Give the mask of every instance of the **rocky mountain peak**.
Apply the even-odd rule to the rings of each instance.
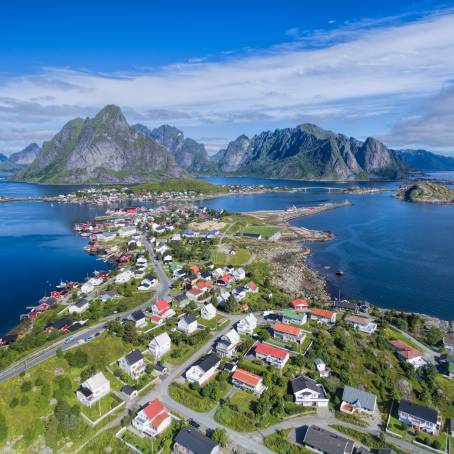
[[[98,112],[92,121],[92,126],[102,126],[114,130],[118,131],[122,130],[125,131],[130,128],[122,111],[119,106],[113,105],[107,105],[102,109]]]

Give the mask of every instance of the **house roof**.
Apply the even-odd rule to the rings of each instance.
[[[257,288],[257,286],[255,282],[251,281],[249,281],[247,285],[251,290],[256,290]]]
[[[291,304],[294,308],[299,307],[308,307],[309,305],[308,301],[304,299],[296,299],[292,301]]]
[[[164,332],[154,337],[150,343],[154,342],[155,343],[159,346],[161,346],[171,342],[170,336],[169,336],[167,332]]]
[[[354,443],[353,441],[317,426],[313,425],[308,427],[304,436],[303,443],[326,454],[338,454],[353,453]]]
[[[219,358],[216,354],[212,353],[210,353],[203,357],[195,363],[194,362],[194,366],[197,366],[206,372],[214,367],[220,362]]]
[[[164,411],[165,411],[165,407],[164,406],[159,399],[155,399],[146,406],[143,410],[143,411],[147,417],[150,421],[154,419],[157,416]]]
[[[255,387],[262,381],[262,377],[248,371],[241,369],[237,369],[234,373],[232,377],[232,379],[234,379],[240,381],[249,385]]]
[[[156,416],[151,422],[152,427],[156,428],[157,430],[162,423],[164,421],[170,416],[168,412],[167,414],[167,411],[163,411],[163,412]]]
[[[203,293],[202,290],[199,289],[194,287],[189,290],[189,294],[190,293],[196,296],[201,295]]]
[[[343,393],[342,400],[350,404],[354,405],[358,405],[362,408],[372,412],[375,408],[376,404],[376,397],[374,394],[355,388],[349,386],[345,386]]]
[[[137,349],[136,349],[132,351],[125,356],[125,359],[128,365],[130,365],[130,366],[142,360],[143,360],[143,356],[141,352]]]
[[[318,308],[314,308],[311,310],[311,314],[319,317],[324,318],[331,319],[331,317],[335,314],[334,312]]]
[[[399,355],[406,359],[412,359],[420,357],[423,355],[420,351],[414,348],[407,344],[403,341],[399,340],[392,340],[388,342],[391,345],[397,350]]]
[[[347,301],[341,300],[343,301],[335,301],[334,303],[334,307],[342,309],[355,310],[357,309],[357,307],[356,303],[354,303]]]
[[[444,336],[443,340],[445,344],[454,345],[454,333],[449,333]]]
[[[102,372],[99,372],[85,381],[82,385],[90,389],[96,389],[102,386],[109,381],[105,378],[105,377]]]
[[[210,454],[218,444],[198,431],[194,429],[188,428],[182,428],[175,438],[175,443],[180,445],[186,448],[190,452],[194,454]]]
[[[145,316],[142,310],[137,310],[139,311],[135,311],[131,314],[131,318],[135,321],[141,320],[141,319],[145,318]]]
[[[301,330],[300,328],[285,324],[280,322],[276,322],[272,327],[274,331],[276,331],[288,334],[295,336],[299,336],[301,334]]]
[[[371,322],[371,320],[365,317],[363,317],[355,315],[349,315],[345,317],[345,321],[348,322],[354,323],[359,325],[366,326]]]
[[[185,314],[185,317],[184,315],[183,319],[186,324],[190,324],[195,322],[197,321],[196,317],[192,314]]]
[[[288,309],[284,309],[282,313],[283,315],[283,317],[296,320],[303,321],[304,321],[305,315],[306,317],[305,313],[300,313],[293,310]]]
[[[434,409],[417,404],[407,400],[401,400],[399,407],[399,411],[401,411],[423,420],[428,421],[434,424],[436,424],[438,420],[438,411]]]
[[[300,391],[305,389],[309,389],[319,394],[321,398],[326,398],[326,393],[325,395],[324,389],[322,385],[317,383],[313,380],[308,377],[303,375],[292,380],[291,383],[293,393],[296,393]]]
[[[85,298],[82,298],[82,299],[78,301],[73,305],[79,308],[81,308],[85,306],[85,305],[89,305],[89,301]]]
[[[232,328],[232,329],[222,336],[221,339],[229,344],[235,344],[241,342],[241,339],[238,333],[235,329]]]
[[[269,356],[273,356],[280,359],[285,359],[289,354],[287,351],[273,346],[269,344],[265,343],[261,343],[257,345],[255,349],[256,353],[257,353]]]
[[[129,396],[135,392],[137,390],[133,387],[128,385],[126,385],[121,388],[121,392]]]
[[[168,310],[170,306],[168,301],[164,299],[163,299],[155,302],[154,304],[159,311],[162,312]]]

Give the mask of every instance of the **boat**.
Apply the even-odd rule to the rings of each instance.
[[[67,287],[67,283],[61,280],[59,284],[55,287],[58,289],[62,289]]]
[[[344,271],[340,270],[337,270],[336,273],[337,276],[342,276],[344,275]]]

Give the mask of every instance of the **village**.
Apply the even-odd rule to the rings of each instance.
[[[296,271],[282,262],[269,263],[270,251],[291,251],[298,238],[288,225],[257,217],[214,210],[188,203],[170,203],[151,208],[135,207],[111,209],[95,220],[74,226],[76,232],[88,240],[86,251],[103,259],[107,269],[95,273],[82,283],[63,282],[23,315],[22,329],[0,339],[1,393],[10,397],[7,407],[0,407],[12,435],[6,447],[21,452],[38,452],[46,446],[64,452],[101,452],[99,446],[111,446],[114,452],[173,453],[263,452],[344,454],[450,452],[454,433],[454,335],[445,335],[436,350],[393,323],[394,312],[385,313],[362,301],[332,300],[317,287],[290,288],[284,274]],[[11,413],[33,412],[35,424],[11,423]],[[287,278],[296,281],[302,277],[293,274]]]

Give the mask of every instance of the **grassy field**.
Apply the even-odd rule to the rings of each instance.
[[[91,407],[83,407],[81,411],[86,416],[93,422],[101,417],[113,408],[119,405],[122,401],[117,397],[113,394],[109,394],[101,399],[96,404]]]
[[[314,452],[297,444],[292,443],[288,440],[290,429],[277,431],[264,439],[264,445],[271,450],[279,454],[311,454]]]
[[[385,332],[390,339],[396,339],[401,340],[412,347],[420,351],[420,347],[419,347],[399,331],[390,326],[389,326],[385,328]]]
[[[235,255],[227,255],[220,251],[214,249],[211,253],[211,260],[215,265],[220,266],[224,266],[230,264],[233,266],[239,266],[247,264],[252,254],[247,249],[239,248],[235,250]]]
[[[220,186],[217,186],[202,180],[189,178],[179,178],[177,179],[171,179],[163,181],[146,183],[137,185],[130,188],[131,191],[138,194],[149,193],[180,192],[189,191],[204,194],[218,194],[225,193],[226,189]]]
[[[206,320],[200,317],[199,316],[197,320],[199,324],[201,324],[206,327],[211,329],[215,329],[217,328],[219,323],[226,319],[219,314],[217,314],[214,318],[210,320]]]
[[[262,236],[262,238],[263,238],[267,239],[280,230],[279,228],[275,226],[265,225],[257,225],[253,226],[249,226],[242,230],[242,233],[253,234],[258,234]]]

